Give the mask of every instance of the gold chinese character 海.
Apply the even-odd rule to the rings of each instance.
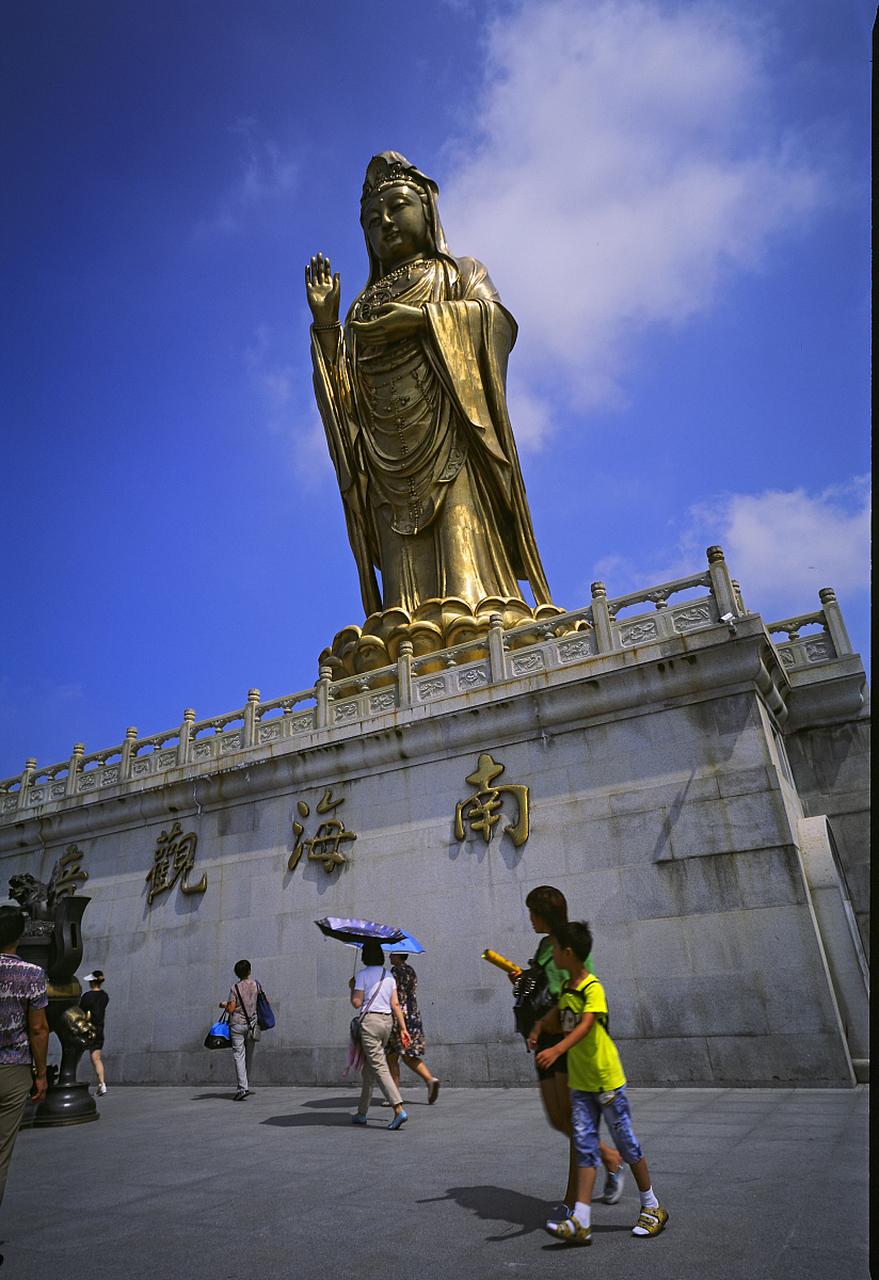
[[[482,833],[486,843],[490,842],[492,830],[500,819],[501,795],[509,794],[514,797],[517,807],[517,822],[506,829],[516,847],[524,844],[529,835],[529,787],[518,784],[491,785],[503,771],[505,766],[495,762],[489,754],[483,753],[479,757],[477,770],[465,779],[469,784],[477,787],[476,792],[466,800],[456,805],[454,829],[455,838],[462,841],[465,837],[464,822],[465,816],[473,831]],[[465,815],[464,810],[468,805],[472,806]]]
[[[314,837],[303,842],[304,826],[294,818],[293,829],[296,840],[288,862],[288,870],[294,870],[304,849],[308,850],[307,859],[322,862],[326,872],[330,873],[335,867],[344,864],[346,859],[339,849],[340,843],[345,840],[353,842],[358,836],[346,830],[343,823],[333,815],[321,822]],[[344,797],[337,800],[331,800],[331,790],[327,790],[316,808],[318,814],[325,815],[343,803]],[[296,805],[301,818],[310,817],[310,807],[301,799]]]
[[[171,888],[180,879],[181,892],[189,894],[205,892],[207,885],[206,873],[196,885],[188,884],[188,878],[194,867],[194,858],[197,838],[194,833],[183,836],[179,822],[175,822],[170,833],[163,831],[157,840],[153,866],[145,878],[151,885],[147,903],[152,903],[154,897],[160,893]]]

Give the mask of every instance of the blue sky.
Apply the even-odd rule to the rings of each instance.
[[[319,249],[341,270],[344,310],[367,278],[358,202],[366,163],[376,151],[395,148],[440,182],[440,208],[452,252],[482,259],[521,330],[510,364],[509,397],[538,542],[556,604],[582,607],[597,577],[616,595],[704,568],[704,547],[719,541],[748,604],[768,621],[817,608],[819,587],[835,586],[857,652],[868,646],[869,116],[871,6],[861,0],[604,0],[299,5],[288,0],[88,0],[6,0],[2,8],[4,369],[2,374],[4,610],[0,672],[0,777],[67,759],[76,740],[92,752],[120,743],[129,724],[146,736],[178,725],[187,706],[201,719],[243,706],[249,687],[275,698],[313,684],[318,653],[344,625],[364,620],[340,502],[313,401],[303,265]]]

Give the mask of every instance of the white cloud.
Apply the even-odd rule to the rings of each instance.
[[[818,590],[829,585],[841,596],[864,592],[869,589],[870,557],[870,495],[866,476],[857,480],[848,489],[834,488],[813,496],[801,488],[788,492],[772,490],[756,495],[730,494],[722,509],[721,540],[732,573],[742,585],[747,604],[762,613],[768,610],[778,617],[818,608]],[[708,513],[697,508],[692,512],[697,522],[705,520]]]
[[[820,608],[818,593],[822,587],[832,587],[840,599],[866,596],[870,586],[870,493],[868,477],[858,477],[849,484],[811,495],[802,488],[790,491],[768,490],[758,494],[728,494],[690,508],[688,523],[673,544],[659,549],[649,562],[639,563],[620,556],[606,557],[595,565],[593,575],[606,580],[611,597],[704,571],[706,547],[720,543],[732,576],[740,583],[746,606],[771,621]]]
[[[320,484],[332,475],[332,465],[328,453],[325,434],[314,399],[310,370],[285,358],[293,339],[277,332],[265,324],[255,331],[251,345],[244,351],[243,359],[248,376],[258,398],[267,430],[285,434],[290,439],[292,466],[298,477],[310,484]]]
[[[491,25],[479,137],[454,144],[452,174],[442,192],[443,219],[454,252],[483,256],[503,298],[523,322],[514,376],[546,387],[546,367],[578,408],[617,402],[634,335],[650,326],[675,324],[711,306],[725,271],[757,268],[773,234],[796,227],[823,201],[827,185],[819,170],[797,157],[795,142],[774,125],[761,49],[767,34],[720,4],[675,5],[659,0],[536,0]]]
[[[256,122],[251,119],[240,119],[229,131],[242,140],[243,153],[240,175],[220,197],[212,216],[198,225],[195,230],[196,238],[213,234],[233,234],[242,230],[251,209],[278,195],[288,192],[293,188],[299,171],[298,162],[273,140],[262,136]]]

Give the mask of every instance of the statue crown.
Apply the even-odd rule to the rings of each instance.
[[[361,205],[384,188],[402,183],[416,187],[421,191],[425,191],[425,185],[421,174],[404,160],[395,160],[390,162],[381,154],[372,158],[367,168],[361,199]]]

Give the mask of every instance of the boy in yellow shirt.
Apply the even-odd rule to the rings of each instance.
[[[528,1045],[535,1050],[540,1033],[565,1034],[561,1042],[536,1054],[539,1068],[548,1069],[560,1054],[567,1053],[569,1087],[571,1095],[574,1142],[578,1168],[578,1200],[571,1217],[548,1220],[545,1229],[562,1241],[591,1245],[591,1198],[599,1159],[598,1126],[603,1113],[623,1160],[630,1165],[641,1199],[641,1213],[632,1234],[638,1237],[652,1237],[661,1231],[670,1217],[654,1196],[645,1158],[631,1128],[629,1105],[625,1089],[626,1081],[616,1047],[607,1032],[607,1002],[601,983],[583,967],[592,949],[592,934],[586,922],[572,922],[557,930],[552,962],[570,975],[560,994],[558,1005],[535,1024]]]

